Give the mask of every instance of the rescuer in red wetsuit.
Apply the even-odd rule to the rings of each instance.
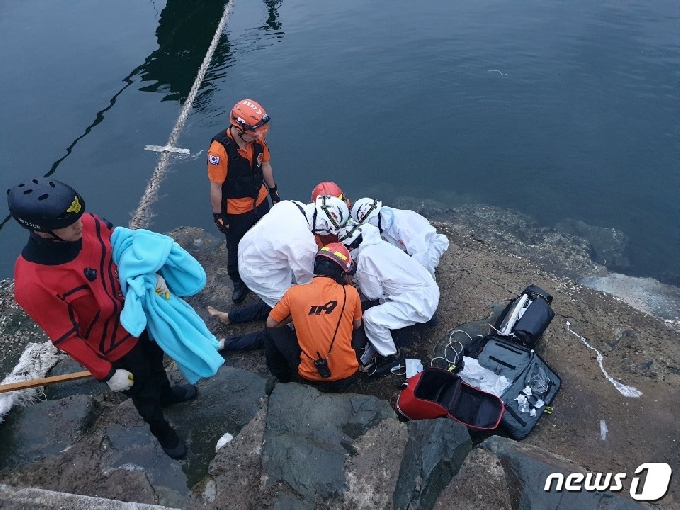
[[[171,388],[163,364],[163,352],[156,342],[150,339],[145,330],[138,339],[126,331],[119,321],[124,299],[118,278],[118,269],[113,261],[110,240],[113,229],[111,224],[92,213],[85,213],[85,202],[73,188],[57,180],[43,178],[30,180],[8,190],[7,196],[10,213],[21,226],[32,232],[15,265],[15,300],[46,333],[55,345],[85,367],[97,380],[106,382],[113,391],[121,391],[130,396],[136,408],[166,453],[173,458],[183,458],[187,447],[164,417],[161,407],[193,398],[198,392],[193,384]],[[157,290],[168,290],[160,278]]]

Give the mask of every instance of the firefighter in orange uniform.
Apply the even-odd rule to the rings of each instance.
[[[359,367],[357,353],[365,346],[367,339],[363,331],[361,304],[358,292],[350,283],[355,268],[348,250],[340,243],[332,243],[318,250],[314,265],[314,278],[311,283],[292,286],[271,311],[266,323],[265,353],[269,370],[282,382],[288,382],[295,373],[321,390],[335,392],[344,390],[355,378]],[[294,330],[286,326],[291,322],[294,326]]]
[[[225,235],[228,253],[227,270],[233,285],[232,299],[236,304],[244,300],[249,290],[241,279],[238,269],[238,243],[243,236],[269,209],[268,194],[274,204],[280,201],[270,162],[270,154],[265,139],[270,127],[270,117],[258,103],[250,99],[244,99],[235,104],[230,114],[230,126],[212,138],[207,158],[208,176],[210,183],[210,198],[215,226]]]

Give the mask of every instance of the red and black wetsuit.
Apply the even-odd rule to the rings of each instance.
[[[15,265],[15,300],[46,333],[55,345],[80,363],[99,381],[108,380],[117,369],[126,369],[134,375],[134,385],[127,391],[140,415],[150,426],[151,432],[164,444],[177,437],[163,416],[162,404],[171,400],[172,392],[163,364],[163,352],[156,342],[149,339],[146,330],[136,339],[119,323],[124,301],[118,277],[118,270],[113,260],[110,239],[113,229],[112,225],[93,214],[85,213],[82,217],[82,239],[74,242],[57,242],[32,234]]]
[[[90,213],[82,215],[83,231],[82,240],[74,242],[54,242],[32,234],[17,261],[14,272],[16,301],[47,334],[56,347],[64,351],[90,371],[96,379],[105,380],[113,373],[112,363],[128,353],[138,341],[119,322],[124,300],[119,283],[117,268],[112,259],[110,239],[113,230],[110,224]]]

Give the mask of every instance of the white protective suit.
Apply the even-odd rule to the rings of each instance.
[[[380,304],[366,310],[363,315],[366,334],[372,345],[380,355],[385,356],[396,353],[396,348],[390,331],[420,323],[425,323],[431,319],[437,308],[440,296],[438,285],[426,269],[406,253],[380,238],[380,231],[369,223],[359,226],[364,241],[351,253],[357,265],[355,280],[360,290],[368,299],[379,300]]]
[[[313,277],[314,258],[318,249],[307,218],[313,213],[314,205],[286,200],[278,203],[249,230],[240,241],[238,247],[238,265],[240,275],[244,283],[268,305],[272,307],[278,302],[294,282],[300,284],[311,282]]]
[[[369,218],[367,222],[382,229],[381,236],[385,240],[409,254],[423,266],[434,278],[434,271],[437,266],[442,255],[449,248],[449,240],[445,235],[439,234],[426,218],[412,210],[405,210],[382,206],[378,214]]]

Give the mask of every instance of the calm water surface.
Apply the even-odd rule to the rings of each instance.
[[[318,180],[336,180],[353,199],[369,195],[387,201],[401,195],[436,199],[449,206],[471,203],[492,204],[530,214],[547,227],[569,218],[619,231],[629,237],[628,265],[619,271],[674,282],[680,281],[680,171],[680,5],[675,0],[635,1],[403,1],[236,1],[221,41],[177,144],[192,154],[173,158],[153,211],[152,230],[167,231],[182,224],[212,229],[204,153],[211,137],[227,124],[229,107],[245,96],[261,101],[274,120],[269,140],[276,179],[283,197],[306,200]],[[51,0],[47,2],[0,0],[0,162],[0,190],[31,177],[49,174],[74,185],[86,198],[88,208],[116,223],[127,226],[159,158],[144,146],[166,144],[223,12],[224,1],[117,1]],[[11,276],[13,262],[25,240],[25,233],[11,220],[0,228],[0,278]],[[0,201],[0,221],[8,215],[5,200]]]

